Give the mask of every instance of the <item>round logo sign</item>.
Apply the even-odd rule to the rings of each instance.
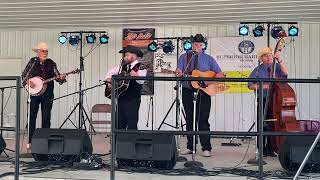
[[[240,42],[238,46],[238,50],[243,54],[249,54],[253,52],[255,48],[255,46],[253,42],[248,40],[243,40],[245,41]]]

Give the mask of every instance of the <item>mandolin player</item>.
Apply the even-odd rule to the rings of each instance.
[[[185,53],[180,56],[178,62],[178,67],[175,74],[179,77],[186,75],[191,75],[193,70],[206,71],[212,71],[216,74],[215,77],[224,77],[224,76],[219,66],[214,58],[204,52],[205,40],[202,34],[197,34],[191,38],[192,44],[192,50]],[[210,125],[208,119],[210,114],[211,104],[211,97],[202,91],[200,91],[197,96],[197,101],[196,120],[199,131],[210,131]],[[193,130],[193,95],[195,91],[188,82],[182,82],[182,101],[186,114],[186,128],[189,132]],[[210,157],[212,149],[210,139],[210,135],[200,135],[200,142],[202,146],[203,156],[206,157]],[[188,141],[186,150],[181,152],[181,154],[192,154],[193,150],[193,140],[192,136],[187,136]]]
[[[22,79],[23,85],[32,88],[35,86],[34,82],[28,79],[38,76],[44,79],[48,79],[57,76],[59,77],[55,80],[61,84],[64,83],[66,78],[65,74],[60,74],[54,61],[48,58],[48,44],[40,42],[32,50],[38,55],[30,59],[22,74]],[[36,126],[36,122],[39,106],[41,103],[42,124],[42,128],[50,128],[51,124],[51,112],[54,95],[53,91],[54,89],[54,85],[53,81],[47,83],[47,88],[44,93],[39,96],[30,96],[30,109],[29,114],[30,120],[29,125],[28,140],[27,149],[30,149],[31,145],[31,139],[34,132]]]
[[[138,122],[139,116],[139,111],[141,100],[141,91],[144,80],[136,80],[132,81],[124,81],[123,86],[119,88],[118,107],[118,121],[116,125],[117,129],[129,129],[136,130]],[[124,54],[124,59],[122,62],[121,66],[111,69],[105,76],[105,81],[107,82],[106,93],[105,92],[106,97],[110,97],[111,93],[111,79],[112,75],[120,74],[134,76],[146,76],[147,70],[140,67],[139,59],[143,57],[143,52],[137,47],[130,45],[118,52]]]

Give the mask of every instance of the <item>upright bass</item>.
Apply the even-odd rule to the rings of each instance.
[[[272,131],[277,132],[300,132],[301,130],[299,122],[296,119],[295,113],[296,99],[295,93],[288,83],[272,83],[269,90],[266,102],[265,117],[266,119],[270,118],[276,120],[271,122]],[[271,139],[271,145],[273,151],[279,154],[281,146],[286,138],[285,136],[273,136]],[[282,33],[276,45],[274,52],[281,51],[284,47],[286,34]],[[272,77],[275,78],[276,65],[275,59],[273,59]]]

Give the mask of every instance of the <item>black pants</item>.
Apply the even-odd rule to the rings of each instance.
[[[264,136],[263,139],[263,154],[268,155],[273,153],[273,151],[271,141],[271,137],[269,136]],[[260,102],[259,104],[259,99],[258,97],[257,113],[257,131],[259,130],[261,122],[260,119],[259,114]],[[263,131],[272,131],[271,122],[264,122],[263,125]],[[263,115],[264,115],[266,99],[267,98],[263,98]],[[266,115],[266,119],[270,118],[271,116],[270,111],[268,111]],[[259,150],[259,141],[257,141],[257,147]]]
[[[35,130],[36,126],[36,122],[39,106],[41,104],[42,124],[42,128],[50,128],[51,124],[51,111],[53,102],[52,100],[54,96],[53,91],[53,89],[47,89],[44,94],[43,94],[40,96],[31,96],[30,109],[30,120],[29,137],[28,142],[31,143],[32,136]]]
[[[196,110],[196,129],[198,128],[199,131],[210,131],[210,125],[208,121],[209,115],[210,115],[211,103],[211,97],[207,95],[201,91],[200,90],[197,97]],[[187,131],[192,131],[193,129],[193,104],[194,90],[183,88],[182,91],[182,100],[185,112],[186,112],[186,127]],[[206,150],[211,151],[210,135],[200,135],[200,142],[202,146],[202,151]],[[193,140],[192,135],[188,135],[190,136],[187,136],[188,141],[187,144],[187,149],[193,150]],[[196,139],[196,144],[197,142],[197,137]]]
[[[117,128],[120,129],[128,129],[137,130],[137,125],[139,117],[139,111],[141,100],[141,98],[140,97],[136,98],[131,98],[129,99],[124,97],[120,97],[118,101],[118,121],[116,125]]]

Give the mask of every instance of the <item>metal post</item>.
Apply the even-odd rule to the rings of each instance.
[[[17,77],[16,82],[16,117],[16,125],[15,130],[16,134],[15,137],[16,141],[15,142],[15,180],[19,180],[19,166],[20,148],[20,97],[21,89],[19,88],[21,84],[21,80],[20,77]]]
[[[4,119],[3,120],[4,106],[3,108],[4,104],[3,102],[4,100],[4,88],[1,88],[1,128],[3,127],[3,123]],[[1,137],[3,134],[3,130],[1,129]]]
[[[82,47],[83,49],[82,40],[82,34],[80,31],[79,35],[80,35],[79,41],[80,39],[80,73],[79,90],[79,121],[78,128],[81,129],[82,129],[83,119],[82,109],[83,107],[83,100],[82,83],[82,72],[84,69],[83,59],[82,54]]]
[[[271,25],[269,21],[267,24],[267,46],[270,47],[270,25]]]
[[[115,148],[116,150],[115,145],[116,142],[115,137],[116,133],[113,131],[117,128],[115,128],[115,123],[117,123],[116,114],[117,105],[116,102],[116,94],[115,96],[116,91],[115,90],[116,86],[115,84],[116,82],[114,78],[112,78],[111,85],[112,86],[111,99],[112,111],[111,116],[112,120],[111,127],[111,142],[112,140],[111,149],[111,159],[110,180],[114,180],[115,178]]]
[[[259,157],[259,179],[263,179],[263,124],[264,120],[263,105],[263,81],[260,81],[259,86],[259,103],[260,105],[258,110],[259,116],[259,121],[261,122],[258,122],[260,125],[258,130],[259,134],[258,139],[259,145],[258,149]]]
[[[178,123],[179,119],[179,115],[180,116],[182,115],[178,113],[182,113],[179,110],[180,106],[179,97],[179,88],[180,84],[177,80],[176,82],[176,88],[177,86],[176,95],[176,126],[179,122]],[[178,65],[179,55],[179,38],[177,38],[176,50],[177,56],[176,55],[177,63]],[[182,124],[181,125],[182,127]]]

